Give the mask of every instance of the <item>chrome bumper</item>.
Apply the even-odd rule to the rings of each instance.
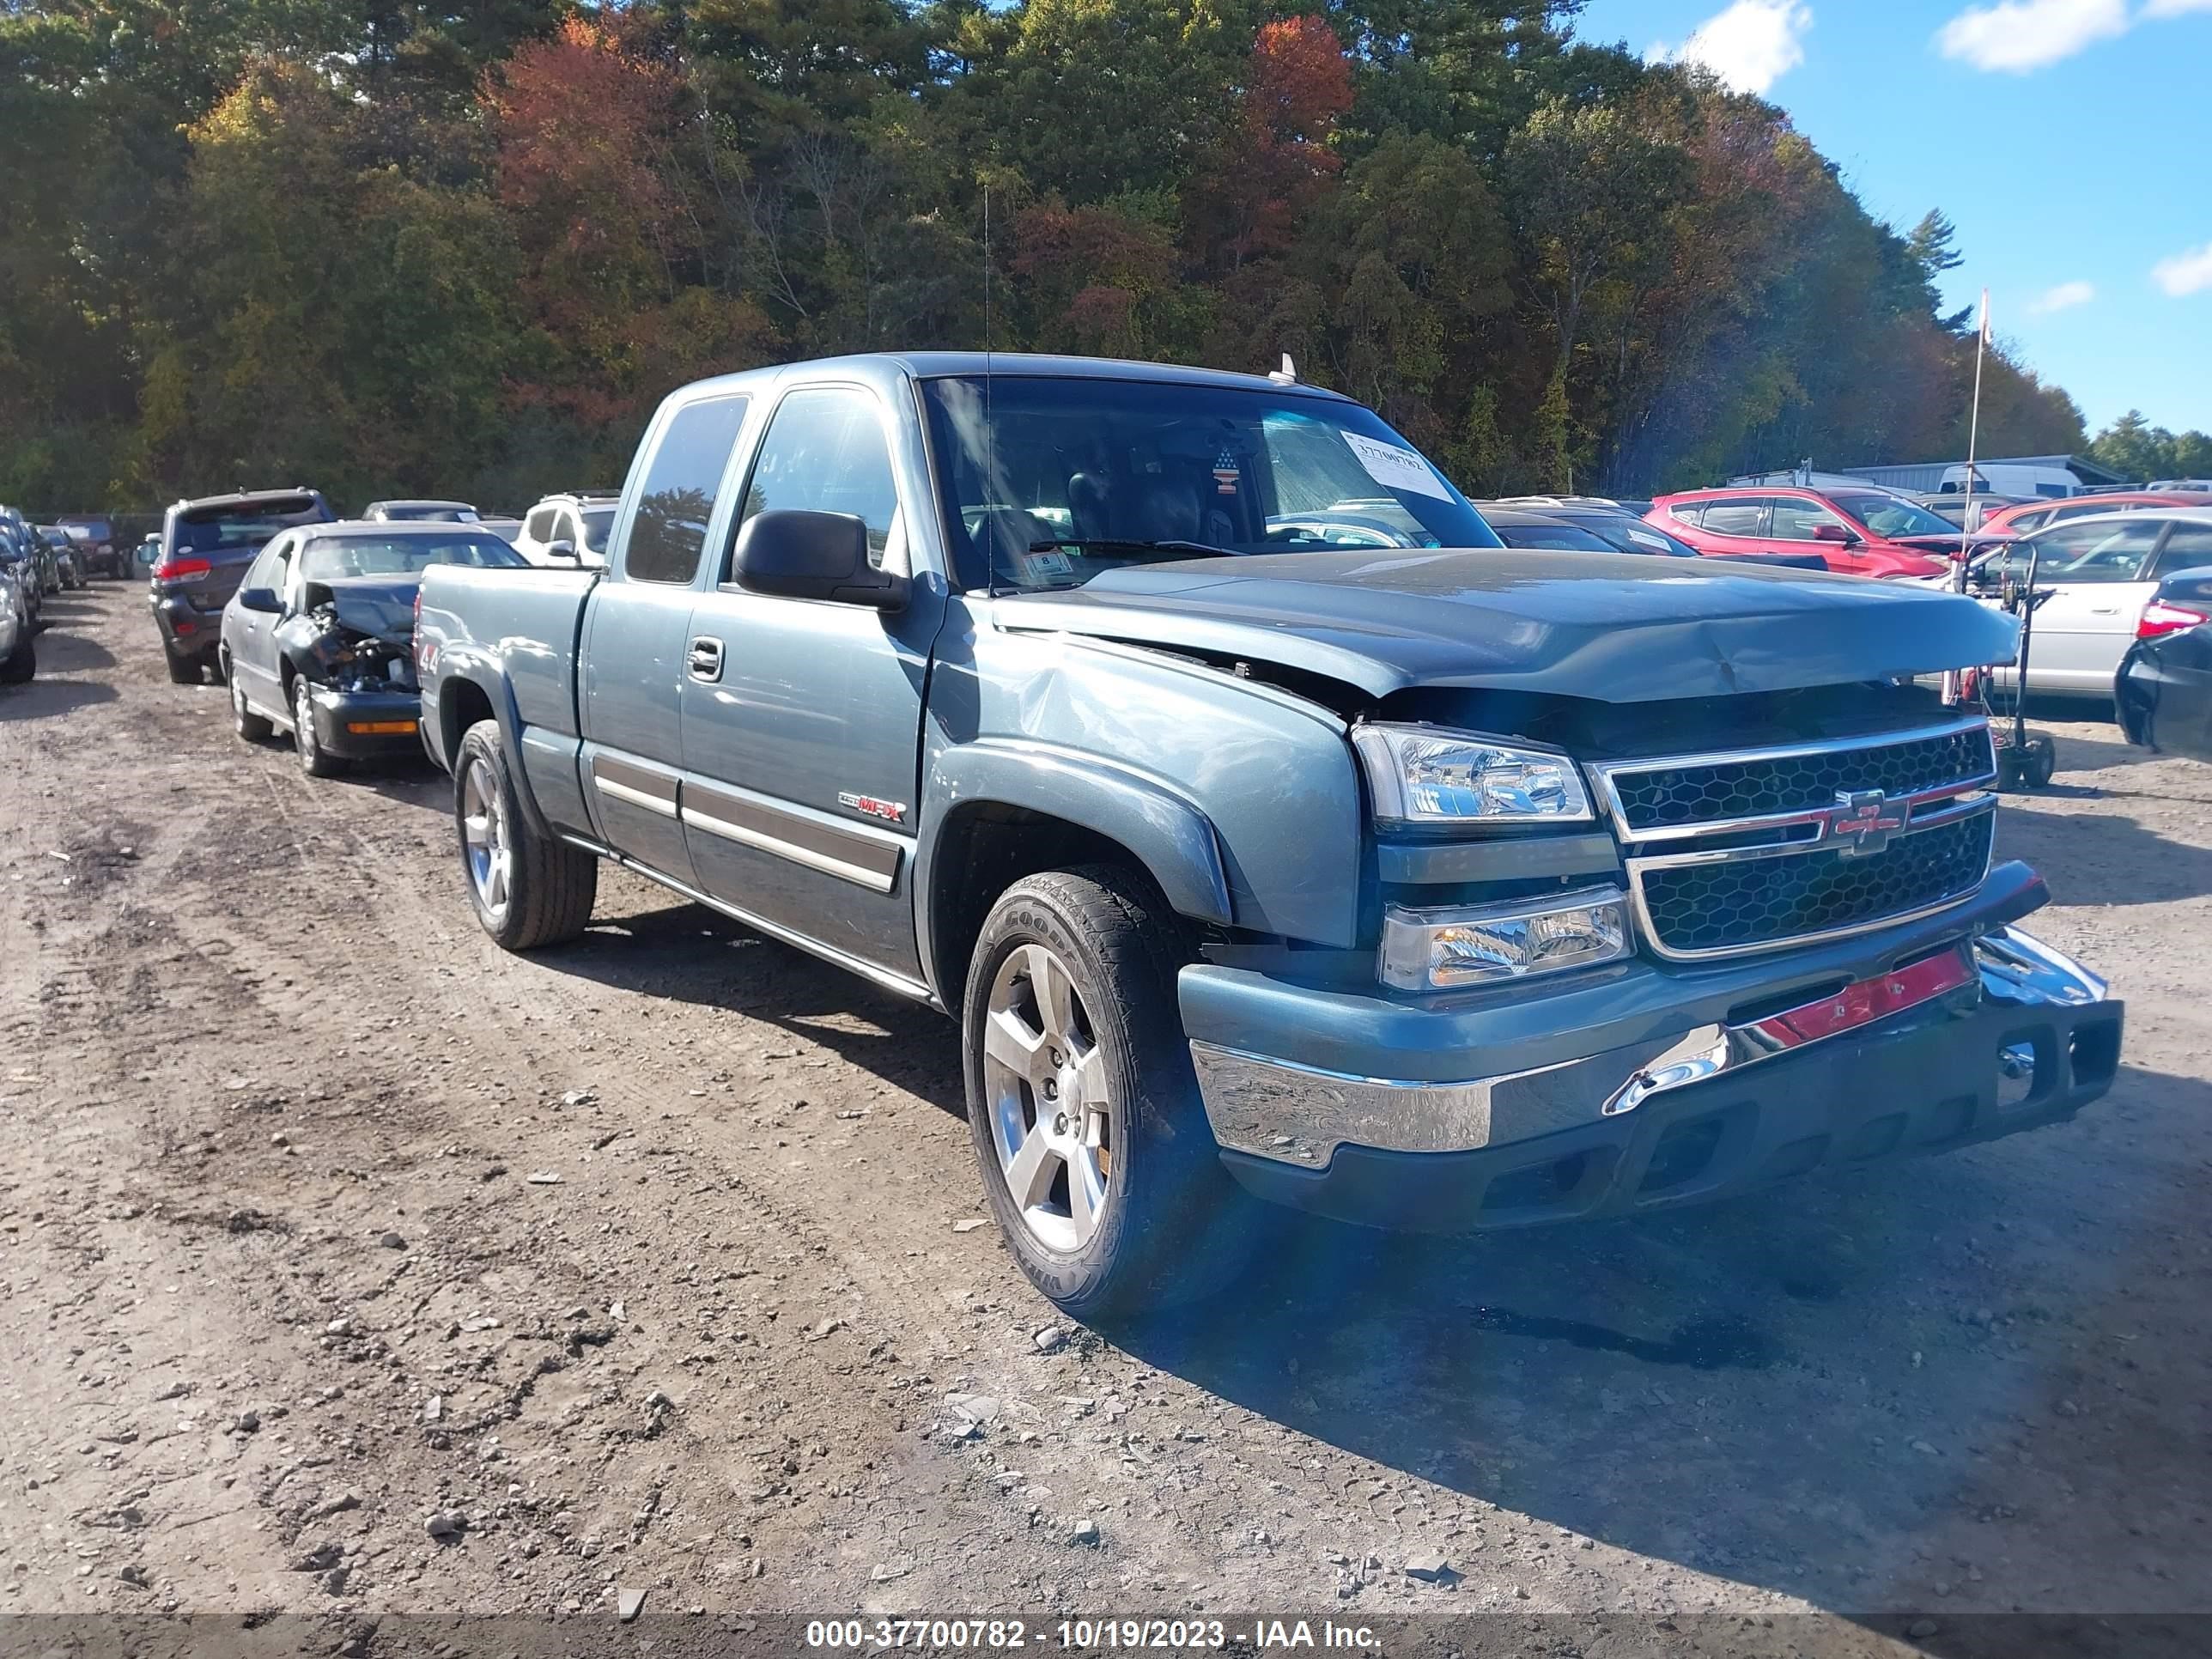
[[[1807,1004],[1735,1024],[1705,1024],[1684,1034],[1538,1067],[1446,1083],[1405,1081],[1328,1072],[1197,1040],[1189,1048],[1214,1139],[1224,1148],[1305,1168],[1325,1168],[1342,1145],[1413,1153],[1472,1152],[1632,1112],[1657,1096],[1827,1042],[1913,1007],[1949,998],[1972,1007],[1990,1000],[2020,1006],[2083,1006],[2106,999],[2104,980],[2024,933],[2007,927]],[[2023,1070],[2034,1065],[2025,1046],[1990,1056],[2009,1092],[2024,1093]]]

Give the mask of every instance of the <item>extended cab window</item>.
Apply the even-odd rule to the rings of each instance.
[[[866,525],[870,564],[881,568],[898,531],[898,501],[890,459],[873,398],[856,388],[826,387],[794,390],[779,404],[761,448],[746,495],[743,520],[769,510],[806,510],[855,515]]]
[[[628,578],[653,582],[689,583],[696,574],[720,489],[748,404],[745,398],[721,398],[686,404],[672,417],[649,465],[629,530],[623,571]]]

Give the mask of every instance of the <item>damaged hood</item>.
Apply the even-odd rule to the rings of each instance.
[[[1329,677],[1379,697],[1416,684],[1514,690],[1624,702],[1784,690],[1915,675],[2011,659],[2018,624],[1972,600],[1916,586],[1823,574],[1753,567],[1620,556],[1511,550],[1335,550],[1185,561],[1112,569],[1077,589],[997,598],[992,613],[999,627],[1094,636],[1267,662]]]
[[[348,576],[309,584],[305,597],[309,612],[326,603],[331,606],[340,627],[404,647],[411,644],[414,624],[414,604],[421,584],[418,573],[402,575]]]

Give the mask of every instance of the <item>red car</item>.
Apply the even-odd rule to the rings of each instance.
[[[1912,501],[1876,488],[1829,493],[1801,488],[1761,486],[1706,489],[1663,495],[1656,500],[1647,519],[1707,555],[1818,552],[1831,571],[1876,577],[1926,577],[1943,574],[1960,544],[1960,531]]]
[[[2156,507],[2202,507],[2212,503],[2204,493],[2139,490],[2102,493],[2057,499],[2020,502],[1989,514],[1975,533],[1975,540],[2008,539],[2071,519],[2092,514]]]

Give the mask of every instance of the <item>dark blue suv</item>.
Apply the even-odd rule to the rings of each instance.
[[[334,521],[336,516],[320,492],[303,486],[288,489],[247,492],[177,501],[165,514],[160,554],[151,571],[149,601],[163,643],[170,679],[176,684],[198,684],[204,670],[217,668],[222,612],[257,553],[281,531],[300,525]]]

